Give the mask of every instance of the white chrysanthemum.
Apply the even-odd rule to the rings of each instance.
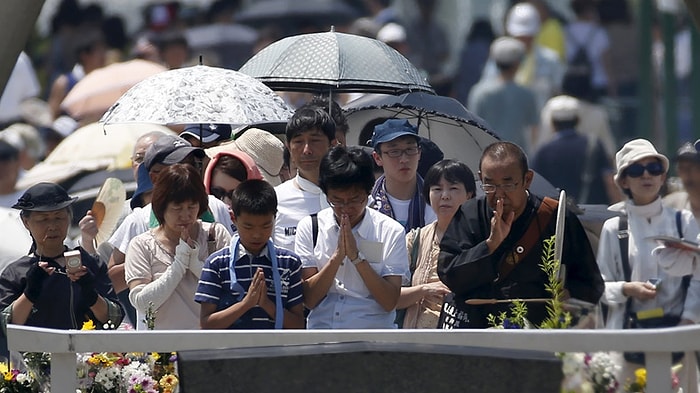
[[[584,358],[584,353],[565,353],[562,358],[562,371],[564,375],[569,376],[574,374],[578,372],[583,364]]]
[[[150,371],[149,365],[137,361],[133,361],[128,365],[124,366],[122,370],[122,381],[128,382],[131,377],[135,375],[138,376],[142,376],[149,375]]]
[[[119,369],[115,367],[106,368],[100,369],[97,373],[95,377],[95,382],[99,384],[107,390],[113,389],[117,386],[118,380],[120,373]]]
[[[16,381],[20,383],[26,383],[24,382],[30,383],[32,380],[30,376],[28,374],[24,373],[20,373],[16,375]]]

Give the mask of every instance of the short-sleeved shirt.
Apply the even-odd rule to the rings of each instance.
[[[321,210],[329,206],[323,193],[317,185],[298,175],[296,177],[285,182],[275,187],[278,201],[278,209],[273,236],[274,244],[279,247],[289,250],[294,250],[295,236],[297,225],[302,218],[317,213]]]
[[[273,277],[272,263],[268,255],[268,250],[266,246],[259,255],[253,256],[247,252],[243,246],[239,245],[239,257],[235,263],[236,280],[246,292],[241,292],[229,289],[231,285],[230,262],[232,257],[230,247],[226,247],[212,254],[206,262],[202,272],[194,299],[198,303],[209,303],[217,305],[217,311],[223,310],[238,302],[244,296],[251,284],[253,275],[258,268],[262,268],[266,279],[267,295],[271,300],[275,302],[275,289]],[[300,258],[290,251],[276,247],[274,251],[277,259],[281,283],[281,296],[283,307],[288,310],[303,302]],[[275,321],[260,307],[255,306],[245,313],[228,329],[274,329]]]
[[[340,266],[326,297],[308,314],[307,329],[336,329],[340,328],[359,329],[387,329],[394,328],[395,310],[386,311],[373,297],[353,264],[347,260]],[[377,261],[369,255],[365,255],[370,265],[379,276],[384,277],[393,276],[408,277],[408,255],[406,247],[404,228],[397,221],[371,208],[365,208],[365,214],[361,222],[354,227],[352,231],[358,243],[358,248],[362,251],[364,242],[381,243],[381,258]],[[320,271],[329,261],[337,246],[340,229],[335,219],[332,207],[318,212],[318,235],[315,248],[313,244],[312,218],[305,218],[298,224],[295,251],[301,259],[304,268],[315,268]]]

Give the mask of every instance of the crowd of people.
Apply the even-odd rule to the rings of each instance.
[[[572,0],[576,20],[564,26],[549,14],[543,1],[516,2],[505,18],[506,35],[481,46],[483,64],[464,96],[470,109],[487,121],[502,139],[484,148],[478,168],[429,153],[416,125],[404,119],[379,119],[366,146],[346,146],[347,122],[339,105],[322,96],[298,104],[281,139],[262,129],[248,128],[234,137],[230,124],[199,124],[181,128],[180,133],[146,132],[135,142],[131,157],[136,193],[124,204],[119,224],[106,242],[96,244],[97,216],[90,210],[79,220],[80,240],[71,250],[68,237],[75,201],[59,183],[43,182],[20,191],[1,182],[0,203],[20,211],[21,220],[33,240],[31,251],[0,272],[0,325],[15,324],[77,330],[88,319],[100,328],[128,323],[139,329],[338,329],[445,328],[440,319],[446,300],[464,315],[452,328],[487,328],[490,316],[509,311],[508,300],[551,298],[546,288],[548,277],[540,266],[545,240],[555,234],[559,202],[530,190],[536,171],[579,203],[606,204],[617,214],[604,223],[596,251],[574,211],[567,211],[561,257],[565,297],[607,306],[600,327],[616,329],[673,326],[700,323],[700,257],[677,242],[657,243],[655,236],[700,240],[700,142],[684,144],[673,159],[685,191],[662,197],[671,161],[649,141],[612,134],[604,111],[595,101],[602,96],[619,94],[624,84],[610,67],[611,32],[600,24],[594,1]],[[374,1],[376,36],[393,45],[402,40],[413,51],[418,65],[438,89],[449,85],[439,66],[445,57],[440,46],[413,42],[416,31],[441,43],[440,26],[431,22],[435,1],[419,1],[422,19],[416,28],[405,28],[391,11],[389,2]],[[8,129],[0,132],[0,164],[17,179],[26,162],[38,159],[31,132]],[[49,101],[53,134],[67,115],[58,104],[73,82],[93,67],[88,54],[106,54],[103,40],[81,48],[78,66],[54,80]],[[535,326],[546,318],[546,303],[531,303],[526,316]],[[186,57],[159,53],[170,68],[182,66]],[[577,69],[580,48],[585,46],[590,70]],[[475,299],[506,300],[498,303],[468,302]],[[627,366],[639,359],[619,360]]]

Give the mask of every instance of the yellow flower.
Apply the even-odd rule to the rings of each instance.
[[[151,356],[154,361],[156,361],[160,358],[160,354],[157,352],[153,352],[152,351]]]
[[[160,386],[169,391],[172,391],[174,388],[179,382],[176,376],[172,374],[166,374],[161,378],[159,382]]]
[[[647,373],[645,368],[640,368],[636,370],[635,369],[635,373],[636,383],[643,387],[647,386],[646,385]]]
[[[0,363],[0,373],[4,374],[5,373],[10,371],[10,368],[9,368],[7,363],[1,362]]]
[[[7,371],[3,373],[3,377],[5,381],[10,381],[12,380],[14,376],[12,372],[11,371]]]
[[[95,326],[93,321],[91,320],[87,320],[89,321],[83,322],[83,324],[81,330],[95,330]]]

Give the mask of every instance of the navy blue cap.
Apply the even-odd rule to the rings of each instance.
[[[201,143],[211,143],[217,141],[226,141],[231,140],[232,132],[231,126],[227,124],[194,124],[186,127],[183,132],[180,133],[180,137],[187,135],[191,136],[201,141]]]
[[[389,119],[375,127],[370,142],[373,148],[376,148],[379,144],[391,141],[400,137],[408,135],[415,137],[419,142],[418,130],[415,126],[411,125],[407,119]]]
[[[132,197],[130,203],[131,208],[134,209],[137,207],[143,207],[144,205],[142,198],[143,194],[153,190],[153,185],[150,178],[148,170],[145,165],[141,164],[137,170],[137,188]]]

